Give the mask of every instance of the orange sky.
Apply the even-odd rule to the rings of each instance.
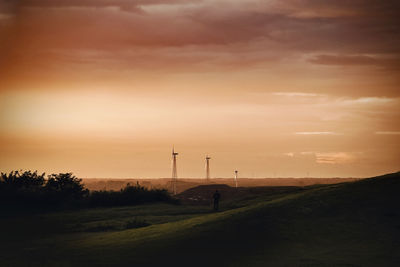
[[[368,176],[400,170],[400,25],[398,21],[400,6],[399,1],[357,0],[289,0],[285,1],[223,0],[34,0],[20,1],[0,0],[0,170],[29,169],[50,172],[71,171],[81,177],[171,177],[170,153],[173,143],[178,153],[178,177],[205,177],[205,154],[211,155],[211,177],[231,177],[237,168],[241,177],[297,177]]]

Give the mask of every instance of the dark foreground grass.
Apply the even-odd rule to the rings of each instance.
[[[25,230],[21,223],[22,218],[6,219],[1,222],[2,235],[0,251],[0,266],[86,266],[90,265],[103,266],[180,266],[400,266],[400,177],[398,173],[389,176],[363,180],[358,182],[320,187],[292,193],[273,199],[254,201],[250,205],[217,213],[208,213],[208,207],[197,207],[164,205],[153,205],[112,209],[103,209],[55,214],[29,216],[25,218]],[[91,232],[87,230],[88,224],[98,224],[107,221],[123,221],[122,226],[134,218],[148,222],[150,226],[128,229],[118,228]],[[108,222],[113,226],[118,223]]]

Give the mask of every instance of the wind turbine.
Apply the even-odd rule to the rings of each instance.
[[[206,158],[206,179],[208,183],[210,180],[210,169],[209,160],[212,158],[207,155]]]
[[[238,175],[238,170],[236,170],[234,171],[235,175],[235,186],[237,189],[238,183],[237,184]]]
[[[178,154],[178,153],[174,151],[174,147],[173,146],[172,153],[172,180],[173,190],[173,194],[176,195],[177,191],[177,178],[178,178],[177,174],[177,170],[176,157]]]

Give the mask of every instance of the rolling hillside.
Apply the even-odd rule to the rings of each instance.
[[[259,196],[248,205],[215,213],[208,213],[206,208],[191,212],[188,206],[173,209],[168,216],[177,215],[184,210],[188,216],[136,229],[110,231],[69,233],[55,232],[51,235],[37,236],[30,241],[22,244],[2,244],[1,249],[0,265],[36,265],[85,266],[89,265],[150,266],[400,266],[400,172],[379,177],[348,183],[315,187],[267,197]],[[108,213],[102,213],[106,218]]]

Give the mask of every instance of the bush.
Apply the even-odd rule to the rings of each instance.
[[[119,191],[93,191],[89,196],[89,205],[94,206],[113,206],[134,205],[146,203],[157,202],[174,202],[167,190],[163,189],[154,189],[150,190],[146,188],[139,185],[131,186],[129,183],[127,186]]]

